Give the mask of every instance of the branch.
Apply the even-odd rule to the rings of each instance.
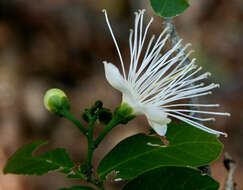
[[[119,120],[116,119],[118,118],[113,118],[108,124],[97,139],[95,140],[94,145],[95,148],[98,147],[98,146],[103,139],[115,126],[119,124]]]
[[[240,190],[236,187],[236,183],[235,183],[233,178],[236,167],[236,163],[235,162],[232,158],[228,153],[225,153],[224,160],[224,165],[228,172],[228,173],[225,185],[224,190]]]
[[[169,28],[168,33],[170,34],[170,38],[172,42],[172,44],[173,46],[177,44],[176,43],[180,40],[180,38],[177,33],[175,27],[174,22],[172,18],[164,18],[164,22],[165,26]],[[190,62],[189,58],[188,60],[187,58],[186,62]]]
[[[197,168],[203,172],[203,174],[206,174],[210,176],[212,175],[210,165],[207,165],[203,166]]]
[[[88,130],[84,127],[82,125],[69,111],[63,111],[63,113],[62,113],[64,117],[70,120],[70,122],[71,120],[73,124],[79,128],[86,137],[88,136]]]
[[[173,19],[171,18],[164,18],[164,25],[169,28],[168,32],[170,35],[170,39],[172,43],[173,46],[177,44],[181,38],[179,36],[176,31],[175,25]],[[198,102],[198,98],[196,97],[189,99],[189,102],[192,104],[196,104]],[[187,65],[191,63],[191,60],[188,58],[187,58],[184,63],[185,64]],[[178,53],[182,48],[181,46],[179,49],[178,47]],[[195,113],[191,114],[190,115],[194,116],[197,114]],[[195,109],[195,107],[191,108],[194,109]],[[193,84],[190,85],[193,86]]]
[[[172,43],[173,46],[177,44],[181,38],[179,36],[176,31],[175,24],[174,25],[174,20],[171,18],[164,18],[164,25],[169,28],[168,32],[170,35],[170,39]],[[209,165],[205,165],[207,166],[202,166],[197,169],[199,169],[204,173],[208,175],[211,175],[211,170]],[[196,97],[189,99],[189,103],[192,104],[197,104],[198,102],[198,98]],[[188,58],[187,58],[184,63],[186,65],[190,64],[191,62],[192,61]],[[192,113],[189,115],[194,116],[198,115],[196,114],[198,113]],[[195,109],[199,110],[198,109],[194,107],[190,107],[190,109],[195,110]],[[181,47],[177,50],[178,52],[182,50],[182,47]],[[192,86],[194,86],[194,84],[189,85]]]

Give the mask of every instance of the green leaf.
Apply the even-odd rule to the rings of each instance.
[[[44,154],[39,157],[39,159],[42,159],[50,162],[51,163],[52,163],[58,166],[59,167],[67,168],[71,168],[74,167],[74,164],[64,148],[57,148]]]
[[[22,147],[13,154],[8,161],[4,169],[4,174],[11,173],[15,174],[36,175],[42,175],[50,171],[59,169],[60,168],[67,170],[72,170],[70,169],[74,167],[74,164],[64,148],[59,148],[52,150],[37,157],[35,157],[32,155],[35,150],[40,146],[45,143],[47,142],[45,141],[39,141],[29,144],[28,144]]]
[[[196,167],[209,164],[210,163],[218,158],[222,150],[223,146],[215,135],[210,134],[185,123],[169,123],[166,139],[170,142],[167,147],[162,143],[160,139],[142,134],[138,134],[127,138],[115,146],[104,158],[100,163],[98,167],[98,174],[101,180],[104,180],[108,174],[115,171],[117,174],[116,178],[128,179],[132,179],[150,170],[164,166],[178,166],[183,167],[187,166]]]
[[[61,188],[58,190],[96,190],[92,188],[91,187],[83,186],[72,186],[74,187],[66,188]]]
[[[189,6],[187,0],[150,0],[150,3],[155,13],[162,17],[164,17],[168,18],[176,16],[184,12]]]
[[[126,184],[123,190],[132,190],[136,189],[143,190],[152,190],[150,189],[157,190],[217,190],[219,187],[219,183],[209,176],[207,175],[202,175],[201,171],[190,168],[182,167],[162,167],[157,169],[156,169],[146,173],[138,177]]]

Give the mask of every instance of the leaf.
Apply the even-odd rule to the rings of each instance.
[[[138,134],[127,138],[115,146],[104,158],[100,163],[98,167],[98,174],[101,180],[104,180],[107,175],[115,170],[117,174],[116,178],[128,179],[132,179],[150,170],[164,166],[177,166],[184,167],[188,166],[195,167],[206,165],[217,159],[221,152],[223,147],[222,143],[213,135],[196,128],[185,123],[170,123],[168,126],[168,130],[165,138],[169,141],[169,145],[167,147],[162,143],[160,139],[142,134]]]
[[[57,148],[40,156],[39,159],[41,159],[51,162],[56,165],[64,168],[70,168],[74,167],[74,164],[64,148]]]
[[[61,188],[58,190],[96,190],[92,188],[91,187],[83,186],[72,186],[74,187],[66,188]]]
[[[201,171],[190,168],[182,167],[162,167],[157,169],[156,169],[146,173],[138,177],[126,184],[123,190],[132,190],[136,189],[143,190],[152,190],[150,189],[157,190],[217,190],[219,187],[219,183],[209,176],[207,175],[202,175]]]
[[[33,157],[33,152],[40,146],[45,143],[47,142],[45,141],[37,141],[39,142],[34,142],[30,144],[28,144],[22,147],[13,154],[10,158],[5,166],[4,171],[5,174],[10,173],[16,174],[35,175],[42,175],[50,171],[59,169],[60,168],[67,170],[72,170],[70,169],[74,167],[74,164],[64,148],[59,148],[52,150],[37,157]]]
[[[176,16],[184,12],[189,6],[187,0],[150,0],[150,3],[155,13],[162,17],[166,17],[167,18]]]

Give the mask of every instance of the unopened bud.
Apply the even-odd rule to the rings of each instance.
[[[109,109],[105,108],[101,108],[98,113],[98,119],[101,124],[106,125],[111,121],[112,117],[112,113]]]
[[[48,110],[52,113],[59,116],[63,116],[63,111],[69,111],[70,107],[69,101],[66,95],[62,90],[55,88],[54,88],[47,91],[44,97],[44,105],[47,110]]]
[[[116,109],[114,115],[115,113],[115,115],[120,121],[120,123],[124,124],[129,123],[127,122],[135,118],[136,117],[133,113],[133,108],[127,103],[125,102],[123,103]]]

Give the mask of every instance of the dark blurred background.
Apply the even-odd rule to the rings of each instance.
[[[162,19],[154,15],[147,0],[0,0],[0,169],[2,169],[7,159],[16,149],[25,144],[38,139],[49,139],[48,148],[60,146],[66,147],[75,161],[84,161],[86,154],[86,140],[70,122],[52,115],[45,110],[42,103],[43,95],[47,89],[55,87],[63,89],[68,95],[71,101],[72,111],[79,119],[83,109],[88,107],[98,99],[103,100],[105,106],[113,109],[120,103],[121,95],[109,85],[105,79],[102,61],[107,60],[119,66],[119,60],[113,43],[105,23],[104,17],[101,11],[103,7],[107,9],[116,36],[125,60],[128,64],[129,57],[128,40],[129,28],[133,27],[134,11],[145,8],[147,9],[146,17],[154,16],[155,20],[151,29],[155,34],[163,29]],[[243,162],[243,129],[242,125],[243,119],[243,112],[242,108],[243,102],[243,36],[243,0],[190,0],[191,7],[182,15],[176,18],[176,24],[179,35],[184,39],[184,43],[191,42],[196,51],[197,63],[203,66],[204,70],[212,72],[211,81],[221,83],[221,88],[215,90],[213,95],[200,99],[204,102],[218,103],[222,105],[217,111],[229,112],[233,115],[229,118],[220,118],[214,123],[208,126],[229,133],[229,138],[220,137],[225,145],[224,151],[231,153],[237,164],[237,170],[235,176],[238,187],[243,188]],[[63,175],[51,173],[41,177],[8,175],[4,176],[0,172],[0,190],[52,190],[60,187],[81,184],[78,180],[66,180]],[[95,168],[106,153],[120,140],[130,135],[149,128],[146,120],[142,117],[138,117],[127,125],[118,127],[111,132],[95,153],[93,162]],[[226,177],[226,171],[223,165],[222,157],[212,165],[212,172],[214,177],[220,181],[222,188]],[[121,188],[122,183],[107,183],[109,190]],[[102,127],[97,127],[95,132],[96,136],[100,133]]]

